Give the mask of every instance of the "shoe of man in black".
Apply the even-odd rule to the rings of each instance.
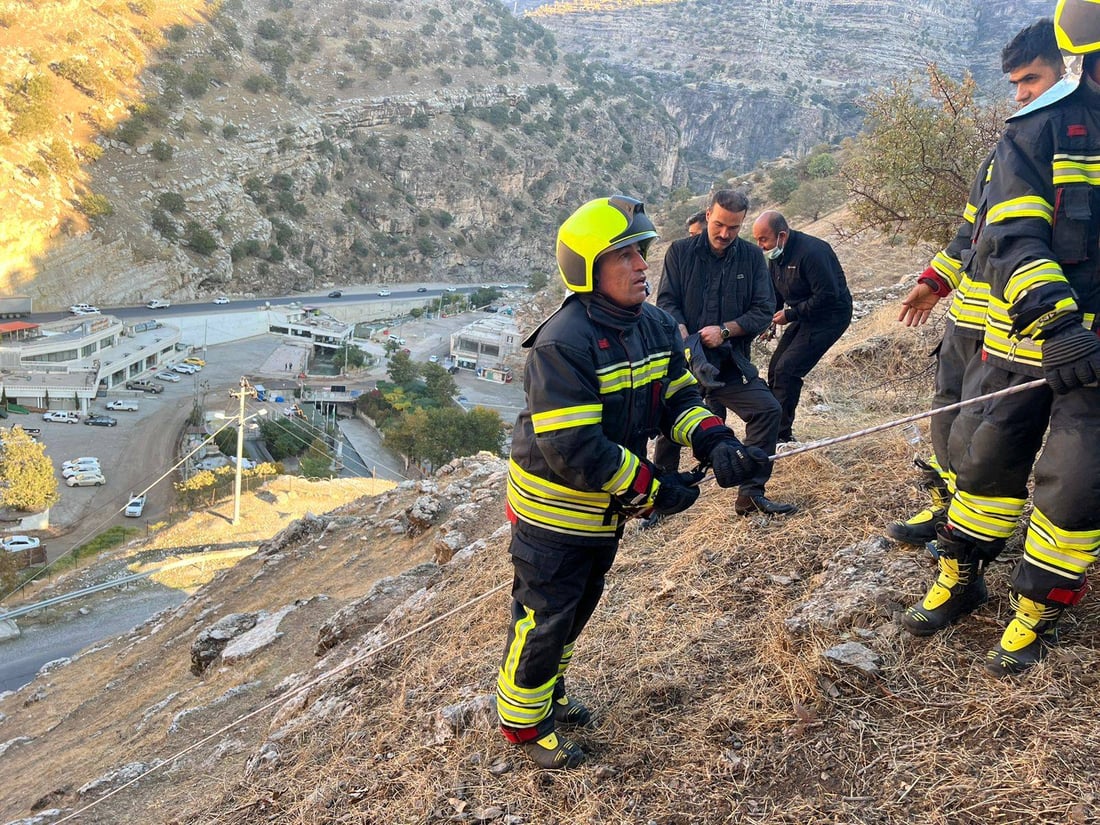
[[[748,516],[758,512],[768,515],[788,515],[798,511],[797,505],[772,501],[763,495],[750,496],[746,495],[739,495],[735,502],[734,510],[738,516]]]

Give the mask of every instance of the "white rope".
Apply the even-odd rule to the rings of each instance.
[[[916,414],[861,430],[845,435],[813,442],[797,448],[778,452],[769,458],[774,461],[787,458],[824,447],[845,442],[871,434],[943,413],[962,408],[969,405],[1047,385],[1046,379],[1037,379],[1032,381],[958,402],[928,411]]]

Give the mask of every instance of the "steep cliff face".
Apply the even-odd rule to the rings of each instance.
[[[32,294],[41,309],[89,299],[108,304],[162,296],[180,300],[219,292],[278,293],[330,284],[422,280],[526,280],[532,269],[551,269],[553,232],[565,209],[597,194],[620,189],[653,200],[672,185],[679,135],[646,81],[634,82],[615,69],[593,70],[563,59],[545,29],[518,18],[493,0],[404,4],[271,0],[261,5],[225,0],[163,30],[155,60],[128,96],[119,88],[113,104],[125,117],[99,117],[86,136],[66,135],[66,144],[99,160],[52,179],[56,192],[38,184],[38,212],[13,199],[3,246],[7,254],[0,288]],[[10,18],[11,27],[45,42],[64,38],[62,21],[88,13],[108,22],[106,36],[133,26],[132,6],[100,2],[76,9],[42,0],[54,13]],[[52,72],[50,83],[75,95],[67,78]],[[34,151],[10,141],[4,152]],[[135,78],[144,62],[128,64]],[[16,249],[30,236],[34,249]]]
[[[543,3],[527,1],[523,10],[555,33],[562,48],[653,76],[662,87],[661,99],[682,132],[679,178],[695,189],[704,188],[719,170],[745,171],[758,162],[788,152],[796,154],[856,132],[860,121],[859,102],[868,90],[923,69],[926,63],[935,63],[955,77],[969,70],[990,96],[1008,94],[1000,76],[1000,47],[1022,26],[1053,11],[1050,0],[1014,0],[1005,3],[904,0],[769,0],[732,7],[718,0],[678,0],[642,3],[637,0],[568,0]]]

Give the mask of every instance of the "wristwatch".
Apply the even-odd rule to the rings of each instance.
[[[720,334],[723,341],[729,340],[731,336],[731,332],[727,326],[721,324],[721,330]]]

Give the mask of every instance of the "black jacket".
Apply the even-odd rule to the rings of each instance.
[[[1100,167],[1100,86],[1086,78],[1075,88],[1063,81],[1010,118],[995,152],[991,176],[986,191],[986,221],[976,243],[975,269],[991,287],[983,346],[988,359],[1011,371],[1041,376],[1041,341],[1045,332],[1071,319],[1095,328],[1100,306],[1100,185],[1095,170]]]
[[[731,339],[719,348],[706,350],[708,360],[720,369],[723,381],[755,378],[757,373],[750,360],[751,341],[770,326],[775,299],[774,292],[762,252],[756,246],[738,238],[720,258],[712,252],[706,232],[697,236],[681,239],[672,243],[666,252],[662,277],[656,300],[657,306],[665,310],[691,334],[708,325],[737,322],[747,334]]]
[[[852,300],[842,268],[831,246],[825,241],[795,230],[791,230],[782,254],[777,260],[769,262],[770,275],[776,292],[776,311],[786,306],[787,320],[813,324],[826,324],[839,316],[850,317]]]
[[[523,343],[530,347],[525,374],[526,407],[518,416],[513,432],[507,498],[508,516],[542,541],[596,544],[616,541],[623,515],[616,498],[628,495],[637,472],[643,465],[648,440],[660,433],[698,452],[703,433],[730,432],[702,404],[695,378],[687,368],[682,339],[671,316],[650,304],[642,304],[638,314],[625,313],[589,296],[573,295]]]

